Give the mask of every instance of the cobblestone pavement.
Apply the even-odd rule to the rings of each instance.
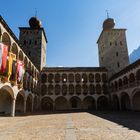
[[[140,140],[140,113],[126,113],[104,112],[96,112],[92,113],[83,112],[79,113],[69,113],[55,114],[39,115],[35,115],[19,117],[0,117],[0,140]]]

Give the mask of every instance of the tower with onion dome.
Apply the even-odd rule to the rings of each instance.
[[[114,74],[118,72],[128,65],[129,65],[129,59],[127,46],[126,33],[126,29],[122,28],[113,28],[115,27],[115,23],[114,19],[108,17],[103,23],[103,29],[101,33],[97,42],[98,46],[99,59],[99,63],[100,67],[106,67],[108,70],[108,76],[110,77]]]
[[[38,69],[39,70],[41,70],[46,64],[46,53],[47,43],[47,39],[44,29],[41,24],[41,21],[36,17],[31,17],[29,20],[29,27],[19,27],[20,31],[19,37],[20,43],[22,47],[22,48],[27,55]]]

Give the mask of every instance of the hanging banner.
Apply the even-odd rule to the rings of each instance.
[[[8,68],[8,75],[9,79],[11,75],[11,80],[16,80],[16,75],[15,77],[16,73],[16,55],[10,52],[9,53],[9,59],[8,63],[9,61]]]
[[[17,81],[21,83],[23,80],[23,76],[25,72],[24,68],[24,64],[23,61],[17,60]]]
[[[3,50],[4,47],[2,46],[4,46],[1,42],[0,45],[0,69],[1,71],[2,62]]]
[[[7,62],[8,48],[8,46],[7,45],[3,45],[3,51],[2,60],[1,71],[3,75],[5,71],[6,70]]]

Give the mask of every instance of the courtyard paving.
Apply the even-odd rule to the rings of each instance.
[[[140,140],[140,113],[128,112],[121,113],[115,112],[94,112],[90,113],[86,112],[81,112],[77,113],[67,113],[49,114],[21,116],[12,118],[13,117],[0,117],[0,140]]]

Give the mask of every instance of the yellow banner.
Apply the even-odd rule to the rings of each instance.
[[[13,60],[16,60],[16,55],[10,52],[9,53],[9,59],[7,60],[9,60],[8,73],[8,77],[9,79],[12,73],[12,66]]]

